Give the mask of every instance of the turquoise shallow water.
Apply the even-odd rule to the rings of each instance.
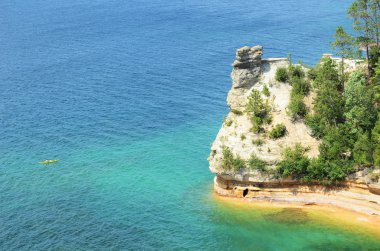
[[[0,1],[0,136],[0,249],[5,250],[122,250],[340,250],[380,249],[380,239],[316,222],[305,214],[299,222],[278,221],[272,212],[238,209],[216,201],[212,194],[212,176],[208,170],[207,158],[210,145],[227,110],[225,100],[230,84],[229,73],[236,48],[245,45],[263,44],[266,56],[285,56],[292,51],[293,58],[311,64],[315,63],[320,54],[329,50],[328,43],[337,25],[342,23],[348,27],[344,12],[350,2],[323,1],[257,1],[250,3],[243,1],[163,1],[159,0],[131,1]],[[47,168],[36,163],[47,158],[59,158],[60,162]],[[285,211],[289,215],[297,215],[292,211]]]

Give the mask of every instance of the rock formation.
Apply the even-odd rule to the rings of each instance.
[[[228,94],[227,100],[230,110],[211,148],[211,153],[209,159],[211,172],[218,173],[223,172],[224,175],[230,175],[232,179],[243,179],[259,179],[260,175],[256,171],[243,170],[239,173],[228,173],[220,169],[222,158],[222,150],[223,146],[229,147],[235,155],[238,155],[246,160],[254,153],[272,166],[280,159],[283,148],[287,146],[292,146],[299,142],[310,148],[309,155],[314,156],[318,155],[318,148],[319,142],[308,134],[309,130],[303,122],[293,122],[287,114],[286,109],[289,101],[291,86],[286,83],[277,83],[275,80],[275,73],[278,67],[285,67],[289,66],[289,61],[285,58],[262,59],[262,54],[263,50],[261,46],[250,47],[246,46],[237,50],[236,57],[231,75],[232,81],[232,87]],[[264,85],[268,87],[271,94],[267,99],[269,99],[273,108],[272,114],[273,122],[265,129],[270,130],[276,123],[281,123],[285,124],[288,132],[286,136],[280,139],[274,140],[267,138],[263,139],[263,143],[258,146],[252,143],[256,140],[262,139],[261,134],[251,132],[252,123],[247,113],[245,112],[248,98],[254,89],[261,92]]]
[[[232,87],[229,93],[228,92],[227,102],[231,110],[242,112],[244,111],[246,104],[246,95],[249,94],[248,90],[257,83],[261,73],[262,46],[258,46],[250,47],[246,46],[237,50],[236,54],[236,58],[233,64],[233,70],[231,74],[232,82]]]
[[[251,47],[246,46],[237,50],[231,75],[232,81],[232,87],[228,94],[227,101],[230,110],[212,145],[209,160],[211,172],[215,173],[214,186],[216,192],[225,196],[245,197],[253,199],[264,199],[295,202],[332,204],[348,208],[355,209],[355,204],[357,211],[373,214],[380,214],[380,190],[380,184],[369,184],[369,174],[358,173],[353,175],[349,181],[334,189],[328,189],[317,184],[305,185],[296,180],[279,178],[275,171],[276,163],[282,159],[281,155],[285,147],[291,147],[298,143],[310,149],[308,153],[309,157],[314,157],[319,154],[318,147],[320,142],[311,136],[309,128],[301,121],[292,121],[287,112],[287,107],[290,99],[291,85],[287,83],[280,83],[275,80],[276,70],[280,67],[289,67],[289,61],[285,58],[278,58],[262,59],[263,49],[260,45]],[[262,95],[263,99],[267,100],[271,106],[272,123],[263,126],[265,131],[270,131],[274,125],[281,123],[286,126],[287,133],[284,137],[277,139],[271,139],[261,133],[252,132],[252,123],[246,109],[249,97],[254,90],[262,92],[264,85],[268,88],[270,93],[269,97]],[[223,169],[223,150],[226,146],[233,155],[248,161],[253,154],[267,163],[269,171],[263,172],[256,169],[244,168],[238,171]],[[304,101],[311,108],[312,92]]]

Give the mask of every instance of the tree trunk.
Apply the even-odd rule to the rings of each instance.
[[[343,93],[344,89],[344,58],[342,55],[341,64],[341,90]]]
[[[366,44],[366,52],[367,68],[369,76],[371,76],[371,69],[369,61],[369,46],[367,41]]]

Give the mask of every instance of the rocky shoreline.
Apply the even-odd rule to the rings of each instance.
[[[366,170],[361,170],[350,176],[346,182],[342,182],[333,186],[324,186],[314,182],[306,184],[292,178],[284,179],[277,176],[274,171],[277,162],[281,160],[281,154],[284,148],[300,143],[310,149],[307,156],[314,157],[319,154],[318,147],[320,142],[311,136],[309,128],[301,121],[292,121],[287,114],[287,108],[292,87],[286,83],[279,83],[274,80],[276,70],[280,67],[287,67],[291,63],[285,58],[262,59],[263,50],[261,46],[250,47],[246,46],[237,50],[231,75],[232,81],[232,87],[228,94],[227,100],[230,110],[216,138],[211,147],[211,152],[209,157],[210,171],[216,174],[214,181],[214,191],[220,195],[230,197],[245,198],[250,200],[261,201],[294,203],[310,205],[332,205],[362,213],[380,216],[380,180],[375,181],[371,180],[371,173]],[[250,119],[245,112],[249,96],[253,90],[263,91],[264,85],[270,92],[268,99],[272,106],[273,124],[267,126],[266,130],[270,130],[275,123],[282,123],[286,125],[287,133],[285,137],[275,140],[267,138],[260,145],[253,143],[263,139],[261,135],[252,132]],[[223,147],[228,147],[233,155],[238,156],[247,161],[252,154],[257,156],[268,164],[269,172],[264,173],[259,170],[242,169],[238,171],[228,170],[222,170]],[[304,99],[311,106],[312,94]],[[350,61],[351,70],[355,68],[356,62]]]
[[[226,181],[218,175],[214,179],[214,191],[222,196],[240,198],[244,198],[253,201],[284,202],[305,205],[326,205],[335,206],[349,210],[355,211],[361,213],[380,216],[380,191],[377,190],[378,193],[373,193],[368,185],[351,182],[346,182],[336,186],[324,186],[316,184],[304,184],[296,181],[290,182],[270,182],[254,183],[240,182],[233,180]]]

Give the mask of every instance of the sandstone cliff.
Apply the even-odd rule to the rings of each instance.
[[[263,50],[261,46],[250,47],[246,46],[237,50],[232,72],[231,74],[232,82],[232,87],[228,94],[227,100],[230,110],[216,138],[211,147],[211,152],[209,158],[210,166],[210,170],[215,173],[223,174],[227,178],[229,175],[231,179],[244,180],[261,180],[274,179],[274,177],[267,176],[263,177],[259,172],[245,169],[238,172],[227,172],[221,169],[221,165],[223,157],[222,152],[222,147],[228,147],[234,155],[238,155],[242,158],[246,160],[254,153],[269,164],[269,166],[274,166],[281,158],[281,154],[284,148],[288,146],[292,146],[298,143],[310,148],[308,154],[312,157],[318,155],[318,148],[319,142],[314,138],[309,135],[309,130],[305,124],[301,121],[293,122],[287,113],[287,106],[289,102],[291,87],[288,83],[280,83],[275,80],[275,73],[278,67],[286,67],[290,64],[287,58],[276,58],[262,59]],[[282,123],[286,126],[287,132],[286,136],[275,140],[264,136],[262,133],[257,133],[251,132],[252,123],[249,116],[246,112],[246,107],[248,98],[253,90],[257,90],[262,91],[264,85],[267,86],[270,92],[270,97],[262,97],[268,99],[272,108],[271,116],[273,120],[271,124],[266,126],[264,130],[269,131],[275,124]],[[260,145],[254,144],[258,140],[262,141]]]
[[[366,213],[380,215],[380,178],[377,182],[370,179],[373,174],[380,176],[380,172],[371,174],[365,169],[350,176],[347,181],[337,186],[328,188],[315,183],[306,185],[290,178],[281,178],[275,173],[276,165],[282,158],[284,148],[293,146],[298,143],[310,150],[306,153],[311,157],[316,157],[319,153],[318,149],[320,142],[311,136],[310,130],[302,120],[293,121],[288,114],[287,107],[289,103],[292,86],[288,83],[279,82],[275,80],[275,73],[279,67],[288,67],[290,63],[287,58],[274,58],[262,59],[263,48],[259,46],[250,47],[246,46],[237,50],[231,75],[232,81],[232,87],[228,94],[227,101],[230,111],[226,117],[211,147],[211,152],[208,158],[211,172],[215,173],[214,188],[217,193],[226,196],[244,197],[257,200],[284,201],[291,202],[331,204]],[[271,107],[271,122],[264,125],[263,131],[259,132],[252,131],[251,115],[246,111],[250,96],[253,91],[260,93],[262,99],[266,101]],[[238,157],[247,163],[253,154],[266,163],[267,168],[264,172],[259,169],[245,167],[237,170],[223,168],[223,151],[225,147],[229,149],[232,155]],[[287,132],[285,136],[277,139],[271,139],[267,133],[278,123],[285,124]],[[312,109],[313,92],[304,98],[305,104]],[[347,61],[352,67],[347,69],[355,70],[355,64],[351,61]],[[269,95],[264,95],[263,86],[269,90]]]

